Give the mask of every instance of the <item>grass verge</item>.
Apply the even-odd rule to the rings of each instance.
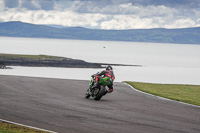
[[[157,84],[147,83],[135,82],[125,81],[125,83],[127,83],[134,87],[134,88],[142,91],[145,92],[155,95],[170,99],[187,103],[200,106],[200,85],[189,85],[171,84]]]
[[[24,132],[29,133],[50,133],[48,132],[42,131],[34,129],[21,126],[13,124],[8,123],[6,122],[0,121],[0,133],[26,133]]]

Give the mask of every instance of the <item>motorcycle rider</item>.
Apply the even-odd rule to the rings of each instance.
[[[109,64],[106,68],[107,69],[102,71],[102,72],[92,75],[93,76],[95,77],[94,83],[92,87],[91,88],[91,89],[96,88],[99,84],[98,83],[99,79],[103,74],[103,77],[110,77],[111,81],[111,84],[109,85],[107,85],[109,89],[108,93],[114,92],[113,91],[113,82],[115,78],[114,74],[113,69]]]

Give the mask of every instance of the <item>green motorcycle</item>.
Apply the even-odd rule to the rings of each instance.
[[[100,100],[102,97],[103,96],[107,94],[109,89],[107,88],[109,87],[105,87],[110,84],[111,84],[111,80],[113,80],[109,77],[99,77],[98,86],[94,88],[91,87],[94,85],[95,76],[92,76],[92,78],[89,83],[89,89],[86,91],[85,98],[87,98],[91,97],[95,100]]]

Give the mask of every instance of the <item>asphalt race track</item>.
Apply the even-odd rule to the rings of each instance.
[[[99,101],[95,101],[91,99],[86,99],[83,97],[88,86],[88,81],[58,79],[42,78],[36,78],[12,76],[4,76],[0,75],[0,119],[7,120],[27,125],[63,133],[96,133],[100,132],[105,133],[200,133],[200,108],[171,101],[161,99],[138,92],[133,90],[128,86],[122,83],[114,83],[114,92],[105,96]]]

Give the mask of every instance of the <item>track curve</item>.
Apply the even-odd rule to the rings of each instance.
[[[179,132],[184,133],[200,133],[200,108],[160,99],[132,90],[129,86],[121,83],[114,83],[114,92],[103,97],[99,102],[91,99],[86,99],[83,97],[88,86],[88,81],[72,80],[60,79],[11,76],[0,75],[0,119],[3,119],[27,125],[63,133],[69,132],[72,133],[100,132],[113,133],[120,133],[124,132],[129,133],[135,132],[140,133],[175,133]]]

